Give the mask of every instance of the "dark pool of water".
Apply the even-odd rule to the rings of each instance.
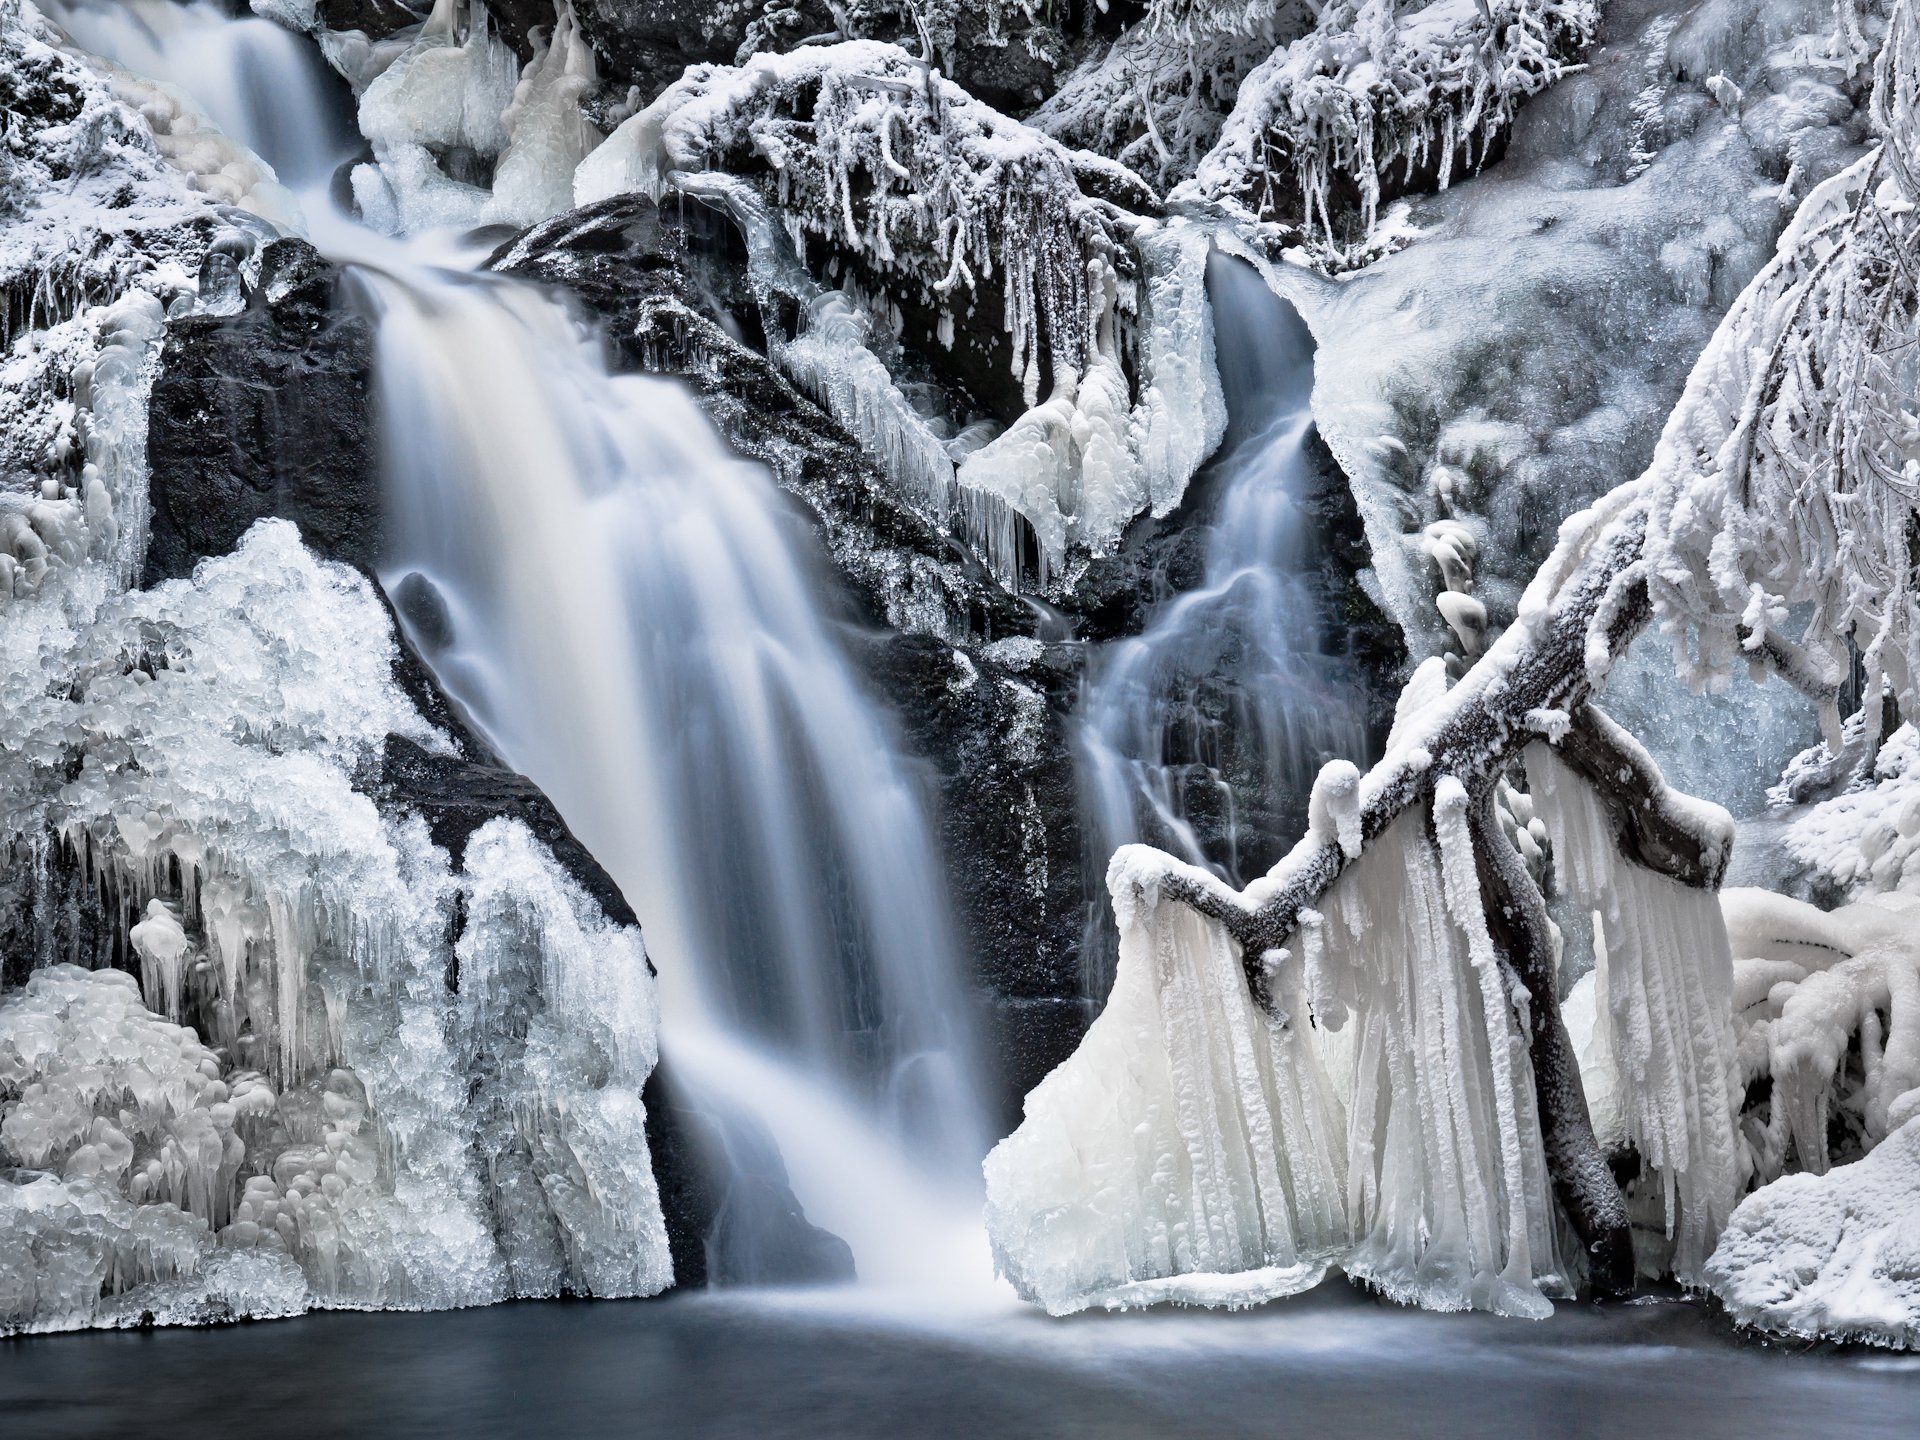
[[[1568,1306],[1544,1323],[1410,1313],[1337,1288],[1251,1313],[1095,1315],[1057,1321],[1022,1311],[887,1318],[840,1299],[694,1294],[650,1302],[526,1303],[444,1315],[332,1314],[221,1329],[85,1334],[0,1341],[0,1436],[10,1439],[136,1435],[794,1437],[1282,1437],[1553,1436],[1719,1437],[1920,1435],[1920,1357],[1744,1343],[1702,1307],[1677,1301],[1602,1309]]]

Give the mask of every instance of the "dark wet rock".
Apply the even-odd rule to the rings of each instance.
[[[413,0],[413,4],[401,0],[320,0],[315,9],[316,18],[321,27],[334,31],[358,31],[373,39],[381,39],[409,26],[420,24],[431,8],[431,0]]]
[[[463,863],[466,845],[473,832],[496,817],[521,821],[551,850],[556,860],[592,897],[611,921],[630,926],[640,923],[617,886],[566,825],[548,797],[530,779],[502,766],[431,752],[403,736],[388,735],[379,779],[370,786],[378,800],[422,815],[435,842],[448,850],[458,865]]]
[[[650,1144],[677,1286],[822,1283],[854,1278],[853,1255],[844,1240],[808,1222],[793,1194],[776,1145],[749,1117],[723,1114],[694,1102],[674,1079],[671,1057],[663,1057],[643,1089]]]
[[[679,378],[692,389],[734,450],[767,465],[779,485],[801,503],[857,600],[870,617],[897,629],[994,638],[1031,631],[1033,615],[991,581],[976,558],[914,513],[841,426],[787,381],[756,346],[764,343],[757,312],[744,280],[745,254],[729,223],[696,203],[662,210],[641,196],[628,195],[579,209],[534,228],[495,253],[493,269],[566,288],[600,324],[627,366]]]
[[[621,85],[637,85],[649,100],[680,76],[688,65],[701,62],[732,63],[747,35],[748,27],[764,9],[762,0],[575,0],[574,9],[582,32],[600,60],[602,76]]]
[[[377,469],[369,410],[371,332],[364,319],[335,310],[330,303],[336,272],[304,241],[282,238],[263,251],[259,285],[247,310],[232,316],[189,315],[171,320],[149,407],[152,526],[143,583],[189,575],[198,559],[229,553],[251,524],[269,515],[291,519],[316,552],[367,569],[377,557],[379,525]]]
[[[865,670],[899,716],[907,750],[922,759],[930,776],[950,895],[983,1004],[982,1019],[1004,1129],[1017,1122],[1020,1098],[1076,1046],[1089,1017],[1081,998],[1080,942],[1085,925],[1084,855],[1068,726],[1078,686],[1078,646],[1014,642],[1018,657],[1003,659],[1008,647],[958,649],[933,637],[897,634],[874,638],[859,651]]]

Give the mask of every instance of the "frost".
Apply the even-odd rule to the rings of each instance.
[[[1251,219],[1296,218],[1311,240],[1341,259],[1350,245],[1362,254],[1378,217],[1383,181],[1395,168],[1444,190],[1455,171],[1477,168],[1524,100],[1567,72],[1597,24],[1598,7],[1587,0],[1496,0],[1493,4],[1443,0],[1405,9],[1393,0],[1344,0],[1321,9],[1315,30],[1271,55],[1246,77],[1218,142],[1174,197],[1225,203]],[[1335,208],[1334,191],[1341,184],[1358,191],[1357,231],[1351,231]]]
[[[1893,5],[1878,60],[1870,115],[1881,142],[1864,157],[1813,190],[1781,239],[1775,259],[1743,293],[1697,366],[1655,454],[1647,579],[1658,613],[1675,635],[1676,658],[1698,684],[1724,675],[1738,659],[1771,665],[1806,690],[1835,689],[1848,672],[1850,647],[1864,667],[1861,695],[1872,701],[1885,685],[1909,709],[1920,700],[1920,606],[1910,553],[1920,462],[1920,284],[1911,262],[1920,231],[1920,24],[1907,0]],[[1866,702],[1863,738],[1870,754],[1880,740],[1880,705]]]

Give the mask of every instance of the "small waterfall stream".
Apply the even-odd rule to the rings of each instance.
[[[1194,486],[1217,486],[1217,508],[1207,536],[1202,583],[1165,604],[1140,635],[1108,646],[1092,663],[1077,738],[1093,871],[1121,845],[1142,840],[1212,869],[1240,887],[1274,858],[1252,851],[1252,839],[1298,833],[1313,776],[1327,759],[1366,756],[1363,692],[1342,656],[1331,649],[1310,579],[1312,537],[1302,505],[1314,476],[1310,451],[1313,344],[1304,324],[1247,264],[1215,253],[1206,277],[1215,317],[1216,353],[1231,420],[1222,453]],[[1113,943],[1104,892],[1091,901],[1085,969],[1089,994],[1102,1000],[1111,982]]]
[[[343,97],[345,86],[331,74],[313,43],[260,16],[230,13],[214,0],[35,0],[80,46],[144,77],[166,83],[199,105],[221,130],[245,144],[272,166],[281,182],[293,190],[323,184],[357,142]]]

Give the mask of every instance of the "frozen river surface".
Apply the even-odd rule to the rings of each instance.
[[[72,1335],[0,1342],[0,1430],[8,1439],[195,1433],[219,1417],[249,1433],[358,1436],[666,1436],[930,1440],[934,1437],[1406,1437],[1763,1436],[1912,1437],[1920,1433],[1920,1356],[1760,1346],[1734,1337],[1702,1307],[1671,1301],[1598,1310],[1566,1305],[1547,1323],[1408,1313],[1331,1286],[1318,1295],[1240,1315],[1179,1313],[1053,1319],[1016,1309],[916,1318],[874,1313],[869,1300],[705,1293],[644,1302],[522,1303],[446,1315],[334,1314],[228,1328]]]

